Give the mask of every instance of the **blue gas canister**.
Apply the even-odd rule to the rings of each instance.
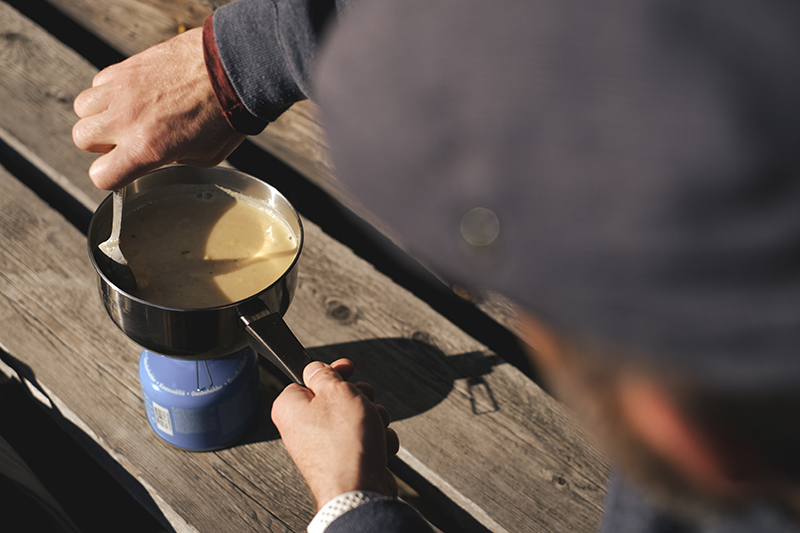
[[[166,442],[177,447],[194,451],[205,451],[221,448],[232,444],[247,432],[259,416],[261,403],[257,355],[250,347],[226,356],[205,360],[191,360],[171,358],[146,350],[142,350],[139,362],[139,372],[148,422],[155,433]]]

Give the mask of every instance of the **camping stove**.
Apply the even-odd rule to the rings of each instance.
[[[146,349],[142,350],[139,362],[139,374],[148,422],[153,430],[161,439],[174,446],[191,451],[205,451],[225,447],[235,442],[253,425],[260,412],[261,398],[257,354],[249,347],[229,355],[205,360],[178,359],[161,355]]]

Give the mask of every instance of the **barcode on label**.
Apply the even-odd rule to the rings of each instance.
[[[154,411],[156,420],[156,424],[159,429],[164,432],[171,436],[173,435],[172,423],[171,420],[169,410],[153,402],[152,404]]]

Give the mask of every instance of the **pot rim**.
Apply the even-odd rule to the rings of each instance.
[[[259,186],[264,186],[268,188],[288,205],[296,219],[299,231],[296,236],[298,244],[296,252],[291,263],[274,282],[254,294],[233,302],[211,307],[199,308],[186,308],[166,306],[148,301],[127,292],[120,288],[107,277],[98,264],[95,256],[97,245],[92,243],[93,229],[97,223],[97,215],[112,201],[112,194],[110,194],[99,203],[92,216],[87,231],[87,246],[91,263],[95,271],[99,275],[103,282],[125,297],[144,305],[164,311],[179,312],[183,313],[221,311],[236,308],[247,302],[257,298],[281,282],[296,266],[300,258],[304,244],[304,228],[301,217],[292,203],[275,187],[263,180],[235,169],[224,167],[201,168],[178,164],[166,166],[149,172],[141,178],[165,172],[174,172],[186,169],[205,174],[233,174],[245,180],[255,180]],[[236,191],[258,201],[260,200],[240,191]],[[125,187],[130,187],[135,181]]]

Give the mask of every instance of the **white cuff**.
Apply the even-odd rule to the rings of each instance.
[[[390,497],[379,493],[367,491],[352,491],[340,495],[330,501],[324,506],[319,511],[307,527],[307,533],[323,533],[329,524],[346,512],[377,499],[391,499]]]

